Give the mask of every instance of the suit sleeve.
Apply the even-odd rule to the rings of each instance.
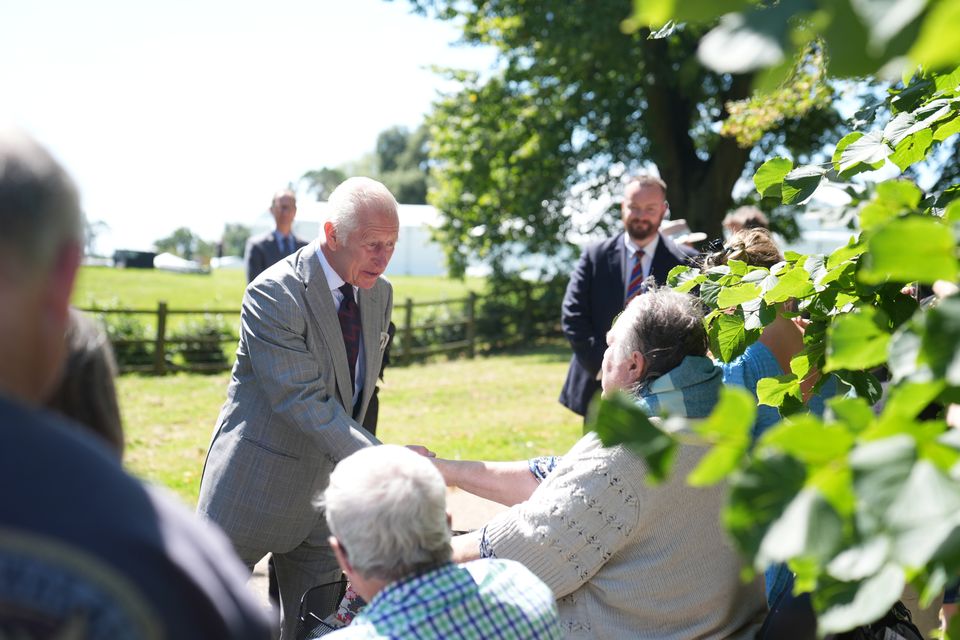
[[[326,387],[321,366],[332,366],[329,358],[318,359],[308,348],[306,338],[308,329],[306,315],[299,302],[277,282],[267,281],[248,288],[244,298],[241,316],[242,330],[256,379],[270,403],[275,417],[299,429],[333,460],[337,461],[362,448],[379,442],[352,419],[342,406],[335,391]]]
[[[582,254],[568,284],[563,300],[561,320],[562,329],[581,365],[593,375],[600,371],[604,352],[606,348],[605,341],[597,339],[591,299],[593,282],[596,266],[590,252],[585,250]]]
[[[248,284],[254,280],[266,267],[263,252],[260,246],[256,243],[248,241],[246,248],[246,264],[247,280]]]

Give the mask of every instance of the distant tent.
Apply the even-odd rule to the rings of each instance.
[[[170,271],[180,273],[208,273],[209,271],[203,268],[198,262],[184,259],[171,253],[163,253],[156,255],[153,261],[154,268],[161,270]]]

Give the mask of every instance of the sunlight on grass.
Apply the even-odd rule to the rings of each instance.
[[[518,354],[389,368],[381,395],[379,436],[384,442],[425,445],[444,457],[499,460],[520,459],[550,453],[563,453],[579,438],[583,421],[556,402],[569,360],[568,349],[549,345]],[[174,490],[191,508],[196,502],[203,463],[218,413],[225,397],[229,373],[213,375],[179,374],[160,378],[130,375],[121,377],[118,384],[127,437],[126,465],[133,473]]]

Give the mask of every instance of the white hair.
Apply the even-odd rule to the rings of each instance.
[[[397,216],[398,205],[396,200],[386,186],[375,180],[365,177],[351,177],[346,180],[336,187],[328,199],[328,203],[330,210],[329,220],[333,225],[338,237],[339,242],[346,245],[349,237],[357,228],[360,223],[360,213],[365,210],[371,209],[389,212]]]
[[[404,447],[393,445],[380,445],[363,449],[342,460],[333,471],[323,497],[327,525],[344,549],[353,568],[365,577],[393,581],[449,562],[451,557],[450,534],[446,516],[446,488],[442,476],[429,460]]]

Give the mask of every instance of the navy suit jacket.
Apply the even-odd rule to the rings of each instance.
[[[568,284],[563,301],[561,321],[562,329],[574,352],[559,400],[564,406],[581,415],[585,415],[589,402],[600,387],[598,378],[606,345],[606,336],[615,318],[623,309],[625,300],[624,261],[625,247],[622,232],[616,236],[585,248]],[[650,273],[658,285],[664,284],[671,268],[689,262],[689,258],[675,245],[661,237],[654,255]]]
[[[276,240],[273,229],[267,233],[252,237],[247,242],[245,253],[246,266],[248,283],[252,282],[262,271],[286,257],[289,253],[281,252]],[[295,251],[306,245],[306,241],[294,235]]]

